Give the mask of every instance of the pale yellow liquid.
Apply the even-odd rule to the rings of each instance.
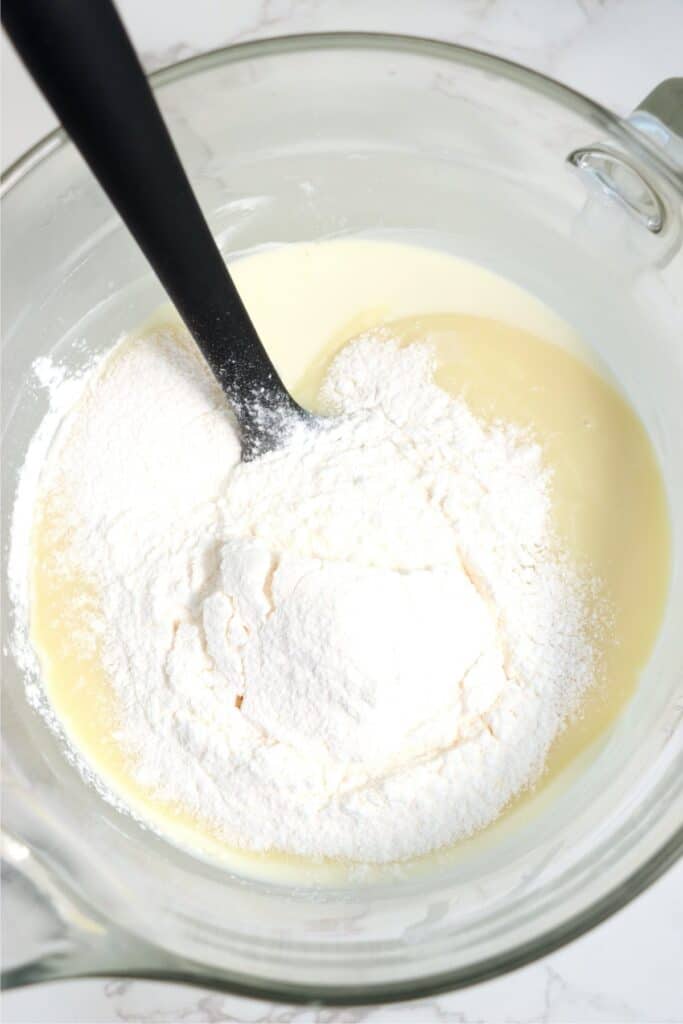
[[[503,419],[531,429],[553,470],[553,503],[557,532],[570,556],[600,582],[599,603],[610,608],[610,621],[600,640],[601,671],[578,716],[556,740],[543,778],[505,813],[509,821],[523,811],[601,739],[635,689],[654,642],[665,606],[670,558],[670,537],[665,492],[655,456],[642,424],[627,402],[588,362],[571,330],[531,297],[480,269],[439,254],[386,243],[342,243],[298,247],[257,255],[236,265],[238,283],[285,381],[301,402],[314,409],[323,373],[336,352],[359,331],[385,323],[406,344],[427,338],[436,346],[439,360],[438,383],[450,392],[464,396],[475,414],[487,419]],[[49,698],[78,749],[117,793],[145,819],[198,852],[219,857],[233,870],[289,879],[338,879],[340,865],[311,865],[289,856],[247,854],[228,849],[212,836],[210,826],[191,817],[181,808],[161,803],[134,780],[133,768],[116,740],[117,699],[99,661],[96,637],[89,647],[81,642],[85,608],[97,606],[97,595],[80,575],[64,576],[64,555],[69,536],[50,501],[41,504],[34,528],[32,639],[40,657]],[[451,311],[463,286],[465,311]],[[363,306],[367,289],[374,289],[377,304]],[[293,319],[304,300],[307,322]]]

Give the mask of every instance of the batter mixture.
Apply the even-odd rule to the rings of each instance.
[[[319,430],[296,429],[282,449],[241,465],[237,432],[224,399],[181,326],[168,313],[121,343],[92,371],[57,434],[41,477],[33,531],[31,628],[51,702],[83,757],[138,813],[187,840],[246,851],[380,864],[416,857],[453,844],[489,824],[548,768],[554,771],[597,736],[632,690],[656,634],[666,592],[668,553],[666,502],[658,469],[644,430],[625,402],[589,362],[571,331],[536,300],[486,271],[436,252],[387,243],[343,241],[291,247],[255,255],[233,265],[237,283],[284,381],[302,403],[329,416]]]

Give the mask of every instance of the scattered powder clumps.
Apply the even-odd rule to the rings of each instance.
[[[332,416],[320,429],[296,428],[283,448],[241,464],[237,431],[218,388],[192,349],[172,331],[122,342],[92,376],[81,399],[64,421],[44,472],[42,500],[68,524],[69,552],[101,594],[101,613],[92,625],[120,707],[117,738],[130,755],[131,770],[156,796],[181,805],[228,843],[244,849],[379,863],[414,857],[463,839],[495,819],[514,795],[538,777],[551,743],[595,673],[586,599],[589,585],[560,553],[552,528],[551,481],[540,445],[509,424],[487,425],[434,383],[435,357],[428,343],[402,347],[384,330],[354,341],[334,359],[320,397]]]

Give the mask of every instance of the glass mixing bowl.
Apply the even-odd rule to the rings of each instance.
[[[26,668],[6,646],[4,682],[6,984],[94,974],[167,978],[280,999],[367,1002],[421,995],[486,979],[546,953],[601,921],[653,881],[680,854],[683,780],[681,756],[683,561],[683,372],[680,140],[670,126],[681,84],[667,82],[632,119],[624,121],[543,76],[486,55],[441,43],[389,36],[331,35],[272,40],[234,47],[177,65],[154,76],[154,87],[192,181],[226,256],[261,245],[347,234],[397,236],[481,262],[532,291],[568,320],[597,351],[648,427],[666,479],[673,530],[673,566],[668,606],[656,648],[630,705],[589,756],[512,820],[467,845],[445,864],[407,878],[326,887],[269,883],[242,878],[173,846],[103,800],[65,756],[64,745],[26,698]],[[3,203],[5,421],[4,489],[8,519],[24,453],[49,401],[31,371],[35,357],[49,353],[73,370],[145,317],[164,298],[141,256],[74,149],[57,130],[8,172]],[[4,600],[5,629],[13,629],[11,600]]]

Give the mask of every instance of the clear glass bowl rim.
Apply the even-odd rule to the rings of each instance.
[[[312,986],[302,991],[279,989],[267,982],[259,986],[244,978],[217,975],[193,963],[191,971],[145,968],[140,971],[105,971],[107,976],[128,976],[196,985],[259,999],[283,999],[291,1003],[321,1000],[329,1005],[373,1004],[426,997],[488,980],[523,966],[550,953],[600,924],[644,891],[683,855],[683,821],[664,843],[628,877],[585,910],[540,935],[503,953],[456,970],[362,989]],[[683,198],[682,179],[664,153],[648,141],[629,122],[575,90],[525,66],[479,50],[435,39],[399,34],[342,31],[278,36],[228,45],[173,63],[154,72],[148,77],[154,90],[218,66],[288,54],[329,50],[377,50],[396,55],[406,54],[440,59],[493,73],[531,90],[603,127],[645,162],[655,166]],[[72,144],[63,128],[57,127],[25,152],[1,174],[0,198],[22,183],[30,173],[64,146]],[[683,789],[683,765],[678,788]]]

